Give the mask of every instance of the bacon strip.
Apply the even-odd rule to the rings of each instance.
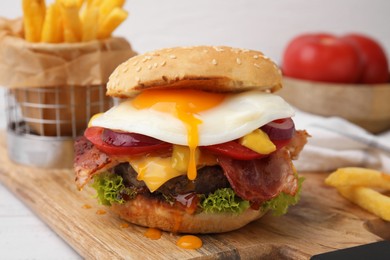
[[[81,189],[87,184],[94,175],[98,173],[109,169],[113,167],[120,162],[107,155],[99,150],[89,141],[84,137],[79,137],[75,142],[74,146],[75,150],[74,167],[76,175],[75,181],[78,188]]]
[[[246,161],[240,160],[236,160],[226,157],[219,157],[218,160],[230,184],[238,196],[246,200],[259,204],[275,197],[281,192],[292,195],[295,195],[298,189],[298,182],[291,159],[296,159],[306,143],[307,139],[310,135],[304,130],[297,130],[291,141],[286,147],[279,150],[264,158]]]
[[[293,167],[288,150],[283,148],[273,153],[269,156],[265,158],[250,161],[236,160],[226,157],[219,157],[218,159],[230,184],[237,195],[243,199],[258,203],[266,201],[275,197],[282,191],[288,194],[294,195],[297,191],[298,187],[297,177],[295,176]]]
[[[300,153],[307,142],[307,138],[311,136],[304,130],[297,130],[294,135],[292,139],[288,145],[286,147],[290,152],[291,158],[294,160],[298,158],[299,154]]]

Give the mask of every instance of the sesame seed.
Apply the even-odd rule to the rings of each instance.
[[[255,67],[260,68],[260,65],[259,65],[255,63],[254,64]]]
[[[149,71],[150,70],[152,69],[152,65],[150,63],[148,66]]]
[[[164,66],[166,65],[166,61],[162,61],[164,62],[160,62],[162,63],[159,65]]]
[[[203,51],[204,53],[208,53],[208,49],[204,49]]]
[[[155,62],[153,65],[154,68],[157,68],[158,66],[157,62],[156,64]]]
[[[224,50],[224,49],[216,46],[212,47],[218,52],[223,52]]]
[[[136,68],[136,72],[140,72],[142,69],[143,68],[139,66]]]
[[[242,63],[240,58],[237,58],[236,60],[237,64],[241,65]]]
[[[150,56],[145,56],[142,61],[143,62],[145,62],[152,59],[152,57]]]
[[[178,58],[174,55],[169,55],[169,58],[171,59],[175,59]]]
[[[128,71],[128,67],[124,67],[123,70],[123,72],[127,72]]]
[[[258,59],[260,57],[258,55],[254,55],[253,57],[254,59]]]
[[[213,59],[212,62],[212,64],[217,65],[218,63],[216,59]]]
[[[141,78],[137,77],[135,79],[137,83],[140,83],[140,79]]]
[[[134,66],[138,65],[139,61],[138,60],[133,63]]]

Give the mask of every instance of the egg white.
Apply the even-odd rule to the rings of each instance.
[[[222,103],[211,109],[201,112],[196,116],[203,121],[199,126],[199,146],[204,146],[222,143],[237,139],[270,122],[277,119],[292,117],[295,114],[293,108],[279,96],[269,93],[254,90],[227,96]],[[152,109],[144,109],[138,110],[131,105],[131,100],[127,100],[112,108],[100,116],[91,120],[91,126],[95,126],[124,131],[137,133],[149,136],[167,142],[180,145],[188,145],[187,130],[183,122],[171,114],[157,111]]]

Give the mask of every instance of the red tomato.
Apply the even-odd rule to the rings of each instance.
[[[112,155],[138,155],[148,153],[150,153],[161,150],[167,150],[171,148],[172,144],[160,141],[153,144],[150,143],[143,146],[142,145],[128,146],[117,146],[109,144],[103,141],[102,136],[104,128],[96,127],[88,127],[84,133],[85,137],[96,146],[96,148],[100,150],[105,153]]]
[[[389,78],[389,67],[386,54],[380,44],[373,39],[367,36],[359,34],[349,34],[342,37],[344,39],[348,41],[352,44],[357,48],[363,62],[363,70],[359,82],[362,83],[372,84],[373,83],[386,83]]]
[[[354,46],[349,43],[346,39],[338,38],[329,34],[304,34],[292,40],[288,45],[284,53],[282,67],[284,75],[291,77],[309,80],[339,83],[354,83],[358,81],[363,66],[361,59]]]
[[[224,155],[235,159],[242,160],[249,160],[256,159],[264,157],[264,155],[256,152],[242,145],[235,141],[231,141],[225,143],[207,146],[202,146],[201,149],[204,149],[214,154],[220,155]]]
[[[204,149],[212,153],[219,155],[224,155],[231,158],[239,160],[249,160],[258,159],[266,156],[267,155],[260,154],[244,146],[243,146],[236,141],[231,141],[225,143],[207,146],[202,146],[201,149]],[[272,141],[275,145],[277,149],[279,149],[283,147],[289,143],[291,139],[287,140],[272,140]]]
[[[125,134],[131,136],[132,144],[127,143],[126,146],[113,145],[114,141],[109,140],[110,144],[104,141],[104,134],[105,129],[100,127],[90,127],[85,130],[84,135],[89,141],[95,145],[95,147],[101,151],[110,155],[140,155],[150,153],[158,153],[162,151],[170,151],[172,144],[158,140],[140,134],[120,133],[118,136]],[[260,154],[242,145],[235,141],[231,141],[225,143],[208,146],[202,146],[201,148],[215,154],[228,156],[229,157],[240,160],[249,160],[261,158],[267,155]],[[278,150],[289,143],[291,139],[286,140],[272,140]],[[151,143],[153,139],[156,140],[155,143]],[[140,141],[134,141],[134,139],[138,139]]]

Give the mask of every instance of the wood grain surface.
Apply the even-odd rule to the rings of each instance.
[[[126,228],[122,227],[125,222],[108,212],[102,215],[96,214],[100,210],[108,209],[99,205],[93,197],[94,192],[87,188],[80,192],[75,188],[73,170],[46,170],[18,165],[10,161],[7,155],[4,133],[0,135],[0,181],[29,207],[82,256],[88,259],[249,259],[267,258],[274,259],[309,259],[312,255],[368,243],[390,238],[390,223],[383,221],[341,198],[334,189],[324,185],[323,181],[327,174],[311,173],[302,174],[306,179],[304,184],[300,203],[290,209],[288,214],[281,217],[276,217],[269,214],[239,230],[223,234],[203,235],[199,236],[203,241],[203,247],[197,250],[185,250],[176,246],[176,241],[182,235],[176,234],[164,233],[159,240],[151,240],[143,235],[147,228],[130,225]],[[91,206],[88,210],[85,205]]]

